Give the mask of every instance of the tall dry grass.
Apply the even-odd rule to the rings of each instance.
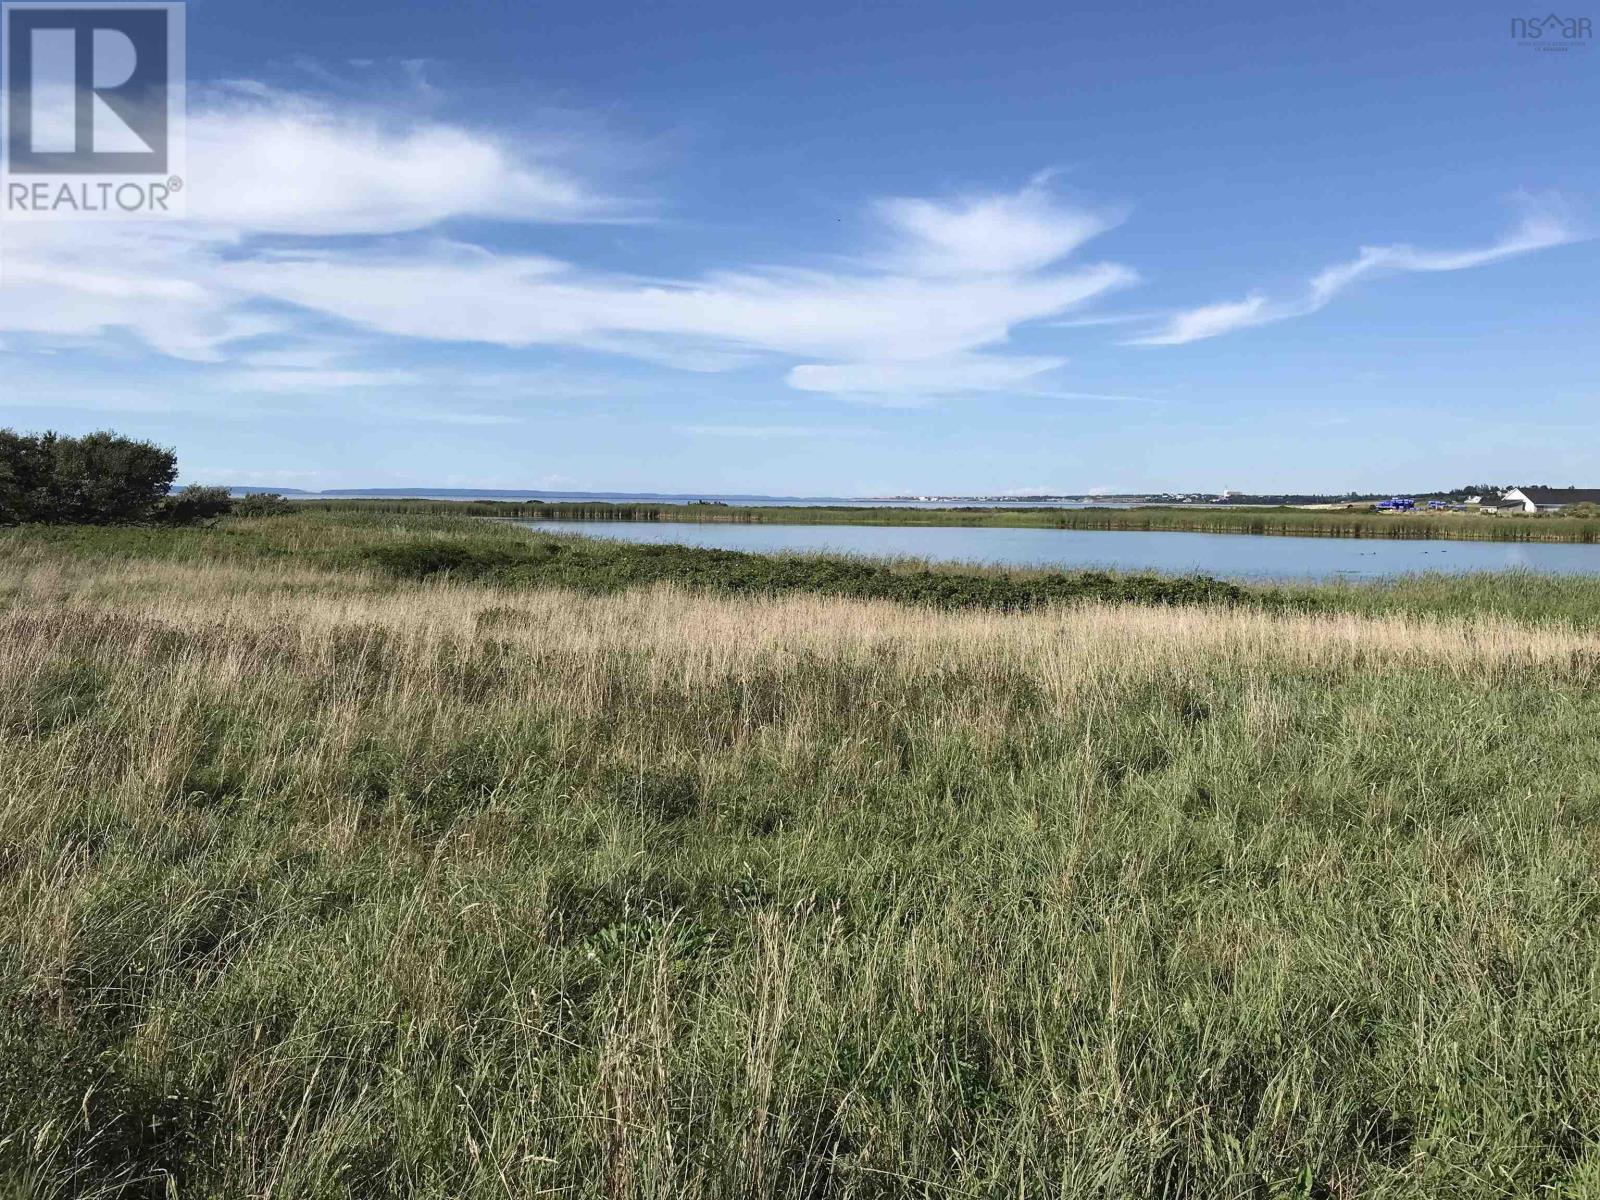
[[[664,587],[604,596],[396,582],[285,563],[102,560],[46,548],[10,557],[0,588],[0,1188],[28,1197],[987,1196],[1584,1196],[1600,1190],[1600,640],[1566,628],[1508,623],[1093,605],[1002,617],[811,597],[708,598]]]

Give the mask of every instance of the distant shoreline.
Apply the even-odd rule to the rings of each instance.
[[[1224,500],[1199,492],[1099,495],[1085,493],[1018,495],[919,495],[863,496],[628,492],[616,491],[557,491],[533,489],[373,488],[311,490],[255,485],[216,485],[236,495],[271,492],[298,499],[357,499],[543,502],[584,502],[755,505],[759,506],[952,507],[991,507],[1014,508],[1072,506],[1230,507],[1274,507],[1293,502],[1296,507],[1326,507],[1367,501],[1311,495],[1287,499],[1249,494]]]
[[[325,498],[317,506],[355,511],[487,517],[520,520],[846,525],[900,525],[1215,533],[1337,538],[1527,542],[1600,543],[1600,518],[1442,513],[1386,514],[1355,510],[1313,510],[1297,507],[1075,505],[1071,506],[925,505],[762,505],[523,501],[446,501],[421,499]]]

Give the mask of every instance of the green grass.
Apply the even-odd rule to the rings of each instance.
[[[1251,590],[1273,602],[1317,612],[1340,612],[1378,616],[1406,616],[1466,619],[1492,617],[1531,623],[1550,623],[1588,630],[1600,629],[1600,577],[1555,576],[1519,571],[1454,574],[1427,572],[1374,581],[1292,584]]]
[[[1118,574],[1098,571],[1001,573],[972,570],[938,570],[922,563],[880,561],[827,555],[760,555],[669,545],[654,546],[572,539],[538,538],[494,544],[420,536],[401,540],[369,550],[368,561],[399,578],[420,580],[438,576],[519,587],[560,586],[588,592],[609,592],[663,581],[711,592],[774,595],[798,592],[925,605],[938,608],[1021,611],[1053,603],[1092,600],[1165,604],[1238,603],[1250,598],[1243,587],[1207,577]]]
[[[854,524],[898,526],[1005,527],[1138,531],[1178,531],[1264,535],[1421,540],[1468,540],[1600,543],[1600,518],[1440,513],[1378,514],[1363,510],[1311,510],[1293,507],[1236,507],[1213,505],[1068,509],[1046,508],[993,508],[929,509],[831,506],[807,507],[645,503],[386,500],[298,501],[297,506],[335,512],[485,516],[520,520],[710,522],[761,524]]]
[[[20,530],[0,538],[0,1197],[791,1197],[1588,1197],[1600,1190],[1600,646],[1592,635],[1595,586],[1519,579],[1440,580],[1140,603],[1087,591],[1061,604],[870,592],[922,574],[915,564],[652,555],[464,520],[322,513],[194,531]],[[956,570],[935,575],[1033,588],[1039,575]],[[686,588],[651,573],[661,561],[694,577]],[[1482,623],[1497,600],[1527,624]]]
[[[449,578],[510,586],[560,586],[593,595],[666,580],[714,593],[777,594],[796,591],[1017,612],[1043,603],[1101,599],[1157,603],[1241,605],[1265,610],[1461,618],[1488,616],[1585,628],[1600,628],[1600,578],[1515,572],[1465,574],[1421,573],[1377,581],[1321,583],[1235,583],[1202,576],[1168,576],[1097,571],[1061,572],[819,554],[760,555],[674,546],[652,546],[548,534],[463,513],[453,504],[440,513],[407,509],[394,513],[360,504],[347,508],[305,507],[292,518],[226,522],[209,529],[30,527],[3,534],[0,555],[67,554],[79,560],[114,561],[143,558],[177,562],[291,563],[325,569],[373,571],[399,579]]]

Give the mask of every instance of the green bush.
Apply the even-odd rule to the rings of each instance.
[[[232,510],[234,503],[226,487],[190,485],[177,494],[165,498],[155,511],[155,518],[162,523],[172,525],[191,525],[225,516]]]
[[[535,563],[540,556],[531,547],[474,543],[433,539],[411,539],[373,548],[366,553],[368,561],[397,578],[420,580],[436,576],[447,576],[460,580],[490,580],[502,582],[517,582],[520,571]]]
[[[1161,604],[1237,603],[1252,597],[1239,585],[1204,576],[1117,575],[1098,571],[1004,575],[906,569],[868,560],[822,555],[762,555],[671,545],[636,545],[598,541],[548,541],[519,544],[477,539],[412,538],[366,550],[365,561],[398,578],[418,580],[438,576],[510,586],[555,586],[600,593],[659,582],[671,582],[707,592],[769,594],[804,592],[915,603],[938,608],[1020,611],[1060,601],[1128,601]]]
[[[286,515],[292,511],[291,505],[281,494],[272,492],[263,492],[248,495],[233,501],[232,515],[248,518],[259,518]]]
[[[151,519],[165,499],[177,472],[175,453],[168,449],[101,430],[76,439],[52,433],[26,434],[0,428],[0,524],[44,523],[101,525],[135,523]]]

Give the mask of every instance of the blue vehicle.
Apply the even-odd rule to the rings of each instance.
[[[1380,501],[1373,506],[1374,511],[1395,513],[1402,512],[1410,512],[1416,510],[1416,502],[1413,498],[1395,496],[1385,501]]]

